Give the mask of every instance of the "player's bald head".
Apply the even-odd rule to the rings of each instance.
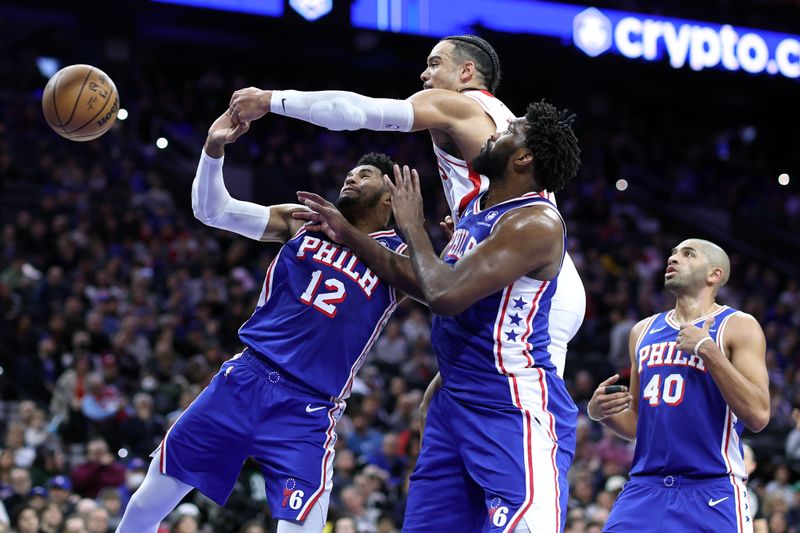
[[[706,240],[693,238],[685,241],[678,247],[690,246],[699,251],[706,259],[709,265],[712,269],[719,268],[722,272],[720,280],[716,287],[717,291],[726,284],[729,278],[731,269],[730,260],[727,253],[718,245],[712,242]]]

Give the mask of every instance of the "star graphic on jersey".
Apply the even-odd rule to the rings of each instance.
[[[512,325],[519,326],[521,321],[522,317],[519,316],[518,313],[514,313],[514,315],[509,315],[509,318]]]
[[[507,336],[507,340],[512,341],[516,341],[517,339],[518,333],[514,330],[509,331],[511,332],[504,332]]]
[[[514,300],[513,299],[515,309],[523,309],[527,304],[521,297]]]

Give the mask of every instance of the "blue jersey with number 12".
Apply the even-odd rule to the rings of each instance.
[[[323,234],[302,229],[282,247],[268,269],[260,297],[254,313],[240,328],[239,333],[242,342],[276,368],[323,395],[343,399],[349,396],[355,374],[362,364],[367,353],[397,305],[396,290],[382,281],[347,248],[332,242]],[[393,251],[400,252],[406,247],[392,229],[370,234],[374,239]]]

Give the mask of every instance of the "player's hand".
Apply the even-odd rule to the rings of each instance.
[[[444,237],[449,241],[452,237],[454,233],[454,222],[451,216],[447,215],[443,221],[438,224],[442,230]]]
[[[306,229],[310,231],[322,232],[329,238],[335,242],[345,244],[346,234],[354,228],[334,205],[316,194],[303,191],[298,191],[297,196],[300,202],[306,206],[311,211],[296,211],[291,214],[293,218],[306,221]]]
[[[271,91],[262,90],[254,87],[249,87],[234,92],[230,101],[229,108],[231,115],[236,122],[247,122],[258,119],[265,115],[270,109]]]
[[[600,384],[594,392],[587,406],[587,412],[591,418],[598,421],[612,415],[617,414],[625,410],[630,406],[632,399],[627,387],[613,384],[619,380],[619,374],[615,374]]]
[[[238,122],[234,120],[229,111],[228,111],[215,120],[209,129],[207,142],[219,146],[235,142],[239,137],[248,131],[249,127],[249,122]]]
[[[402,169],[395,163],[394,167],[395,183],[391,181],[388,176],[384,175],[384,179],[392,195],[392,208],[395,221],[400,229],[404,230],[415,225],[423,226],[424,220],[423,207],[418,174],[415,169],[410,169],[406,164]]]
[[[689,323],[682,323],[677,338],[676,347],[681,351],[687,354],[693,354],[698,342],[706,337],[710,337],[709,329],[715,322],[715,318],[711,317],[706,320],[701,329]],[[715,344],[707,340],[705,344]]]

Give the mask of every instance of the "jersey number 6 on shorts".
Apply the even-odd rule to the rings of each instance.
[[[317,293],[322,280],[322,271],[316,270],[312,274],[309,284],[300,297],[300,300],[307,305],[313,305],[314,308],[331,318],[335,317],[337,310],[335,304],[341,303],[346,298],[345,287],[340,280],[333,278],[326,279],[323,284],[330,291],[323,293]]]

